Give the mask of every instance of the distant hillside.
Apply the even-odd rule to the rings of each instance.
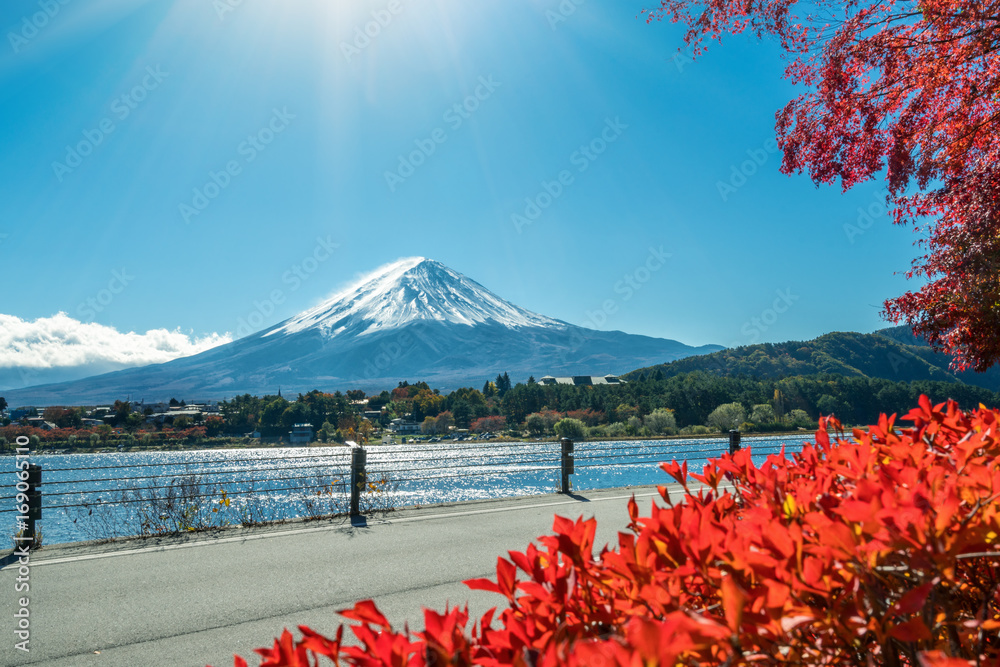
[[[991,369],[985,373],[965,372],[956,374],[949,370],[950,357],[936,352],[916,338],[907,327],[897,327],[870,334],[847,332],[833,332],[809,341],[793,341],[776,344],[759,344],[729,349],[636,370],[623,376],[626,380],[652,375],[659,371],[664,378],[697,370],[722,376],[772,379],[825,373],[903,381],[940,381],[964,383],[1000,392],[1000,368]]]

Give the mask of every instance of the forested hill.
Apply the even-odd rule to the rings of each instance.
[[[870,334],[847,332],[833,332],[810,341],[793,341],[775,344],[767,343],[728,349],[633,371],[623,376],[625,380],[661,375],[666,378],[694,371],[700,371],[722,376],[773,379],[826,373],[860,377],[881,378],[897,381],[934,381],[957,382],[979,386],[996,391],[1000,390],[1000,369],[994,368],[984,373],[966,372],[956,374],[949,370],[950,357],[936,352],[913,336],[907,327],[897,327]]]

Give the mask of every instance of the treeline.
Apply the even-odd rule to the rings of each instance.
[[[805,415],[814,422],[820,414],[836,414],[845,424],[864,425],[876,422],[880,412],[906,414],[924,393],[937,403],[952,398],[964,407],[1000,404],[1000,394],[978,387],[948,382],[923,381],[899,382],[884,379],[826,374],[778,379],[723,377],[699,371],[667,377],[654,372],[621,385],[582,386],[566,385],[541,385],[532,380],[514,385],[504,375],[480,389],[462,388],[445,395],[423,383],[402,383],[394,390],[367,397],[361,391],[326,393],[312,391],[293,402],[278,396],[254,397],[247,395],[220,404],[224,433],[240,434],[258,429],[263,435],[282,435],[296,423],[309,423],[333,440],[356,434],[368,424],[386,427],[391,419],[408,418],[427,425],[436,422],[466,429],[487,417],[498,417],[488,424],[537,433],[540,423],[545,423],[545,432],[552,432],[555,418],[572,417],[590,427],[628,423],[630,419],[644,419],[660,408],[670,411],[678,429],[706,425],[718,428],[719,420],[709,418],[720,406],[736,403],[743,407],[746,419],[763,414],[776,418],[774,423],[801,424]],[[362,419],[366,410],[373,421]],[[760,408],[768,404],[772,411]]]
[[[792,341],[780,343],[764,343],[730,348],[709,354],[693,356],[624,374],[623,379],[629,380],[658,371],[665,377],[700,371],[722,376],[778,379],[787,377],[810,376],[823,373],[889,379],[902,382],[925,381],[960,382],[1000,391],[1000,365],[980,374],[972,371],[954,372],[950,368],[951,357],[936,352],[913,337],[908,328],[900,327],[872,334],[848,332],[833,332],[808,341]]]
[[[518,384],[501,398],[501,412],[510,420],[520,423],[528,415],[545,407],[562,412],[585,409],[604,413],[603,424],[624,421],[622,414],[634,408],[641,417],[660,407],[673,410],[679,427],[706,424],[709,416],[719,405],[738,402],[750,413],[755,405],[771,403],[777,413],[789,414],[793,410],[803,410],[814,420],[821,414],[836,414],[843,422],[859,425],[874,423],[881,412],[906,414],[923,393],[936,402],[953,399],[965,407],[974,407],[979,404],[1000,405],[1000,394],[983,388],[955,383],[930,381],[896,382],[885,379],[824,374],[777,379],[722,377],[698,371],[667,378],[652,374],[621,385],[597,386]]]
[[[537,437],[553,435],[599,438],[718,432],[736,428],[746,431],[777,431],[813,427],[818,416],[834,414],[845,424],[860,426],[875,423],[881,413],[905,415],[924,393],[935,403],[954,398],[963,408],[1000,405],[1000,394],[979,387],[951,382],[922,381],[900,382],[876,378],[824,374],[776,379],[722,376],[700,371],[666,377],[656,368],[620,385],[579,386],[538,384],[532,379],[514,385],[506,373],[479,389],[465,387],[443,395],[423,382],[401,382],[395,389],[367,397],[362,390],[328,393],[315,390],[291,400],[281,396],[239,396],[220,404],[220,413],[197,418],[177,417],[171,426],[139,424],[124,404],[112,414],[119,427],[74,428],[80,414],[71,409],[48,408],[45,413],[63,428],[47,432],[15,425],[0,429],[0,438],[12,442],[22,428],[46,442],[66,442],[75,446],[102,446],[112,442],[133,446],[174,437],[186,442],[230,436],[243,437],[255,431],[266,437],[285,437],[295,424],[310,423],[321,442],[352,440],[365,441],[377,429],[400,417],[418,422],[423,433],[448,433],[451,428]]]
[[[255,397],[247,394],[219,404],[222,421],[220,431],[230,435],[241,435],[256,431],[267,437],[285,435],[295,424],[308,423],[325,435],[340,430],[343,436],[356,434],[362,427],[363,419],[358,405],[353,402],[366,398],[364,392],[352,390],[346,393],[338,392],[331,394],[314,390],[306,394],[300,394],[294,402],[280,396]]]

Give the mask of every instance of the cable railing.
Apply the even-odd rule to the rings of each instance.
[[[214,453],[198,460],[171,453],[163,460],[111,465],[99,460],[97,465],[43,467],[33,476],[31,485],[18,480],[11,495],[0,496],[0,518],[13,513],[19,534],[34,533],[33,515],[57,541],[177,532],[233,525],[254,525],[292,519],[350,516],[419,504],[659,483],[665,481],[655,467],[671,460],[698,462],[741,446],[738,432],[729,440],[676,441],[514,442],[359,448],[327,448],[307,453],[221,457]],[[766,440],[747,441],[756,458],[792,449],[790,439],[778,443]]]

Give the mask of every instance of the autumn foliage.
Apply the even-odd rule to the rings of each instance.
[[[584,665],[613,666],[717,664],[874,665],[1000,665],[1000,595],[997,572],[1000,532],[1000,412],[983,408],[966,414],[953,403],[932,407],[926,398],[906,418],[914,427],[898,432],[892,416],[850,438],[831,439],[822,427],[800,453],[771,456],[758,468],[747,449],[709,462],[701,474],[688,473],[685,463],[662,466],[686,491],[678,503],[661,487],[662,502],[642,517],[633,499],[629,504],[630,524],[615,547],[593,555],[596,522],[555,518],[554,533],[497,562],[496,578],[467,581],[471,588],[497,592],[507,600],[506,608],[471,622],[465,610],[425,611],[425,630],[414,635],[395,630],[370,600],[343,612],[359,645],[343,645],[343,626],[332,639],[300,626],[301,640],[286,632],[268,649],[259,649],[265,667],[318,665],[320,656],[353,665]],[[840,428],[832,418],[820,425]]]
[[[807,173],[818,183],[840,182],[845,190],[867,180],[886,178],[896,223],[913,225],[921,233],[926,252],[914,260],[909,276],[921,278],[921,288],[886,302],[885,314],[897,322],[906,321],[932,344],[955,355],[955,366],[983,370],[1000,360],[1000,90],[1000,2],[957,0],[852,0],[845,2],[830,0],[663,0],[648,15],[651,20],[666,18],[689,27],[684,39],[697,56],[708,41],[729,33],[749,32],[779,43],[787,56],[786,78],[807,90],[777,113],[777,131],[785,173]]]
[[[477,433],[482,433],[500,431],[506,427],[506,417],[502,416],[489,416],[477,419],[472,422],[470,426],[470,431]]]

